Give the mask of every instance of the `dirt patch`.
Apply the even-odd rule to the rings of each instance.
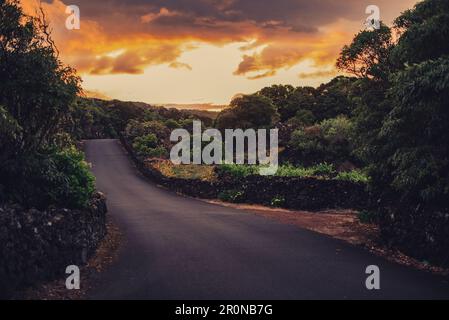
[[[316,212],[302,211],[274,208],[258,205],[228,203],[217,200],[202,200],[204,201],[215,204],[247,211],[289,224],[295,225],[305,229],[324,234],[340,239],[355,245],[360,245],[373,242],[376,238],[378,234],[377,226],[360,223],[355,211],[349,210],[329,210]]]
[[[35,287],[30,288],[18,293],[14,299],[27,300],[80,300],[85,298],[87,292],[92,286],[92,280],[96,274],[100,273],[106,268],[115,260],[122,238],[122,234],[116,225],[108,218],[107,225],[107,234],[96,251],[93,257],[88,261],[87,265],[80,268],[81,280],[81,290],[67,290],[65,283],[66,279],[65,278],[42,284],[40,284]]]
[[[208,200],[202,199],[202,201],[227,207],[235,208],[259,215],[285,223],[295,225],[299,227],[336,238],[357,246],[361,246],[376,255],[396,263],[440,275],[449,276],[449,269],[442,268],[428,264],[427,262],[420,261],[408,256],[400,251],[388,248],[381,244],[378,227],[374,225],[361,223],[357,215],[357,212],[353,210],[330,210],[315,212],[291,210],[275,208],[258,205],[228,203],[217,200]]]

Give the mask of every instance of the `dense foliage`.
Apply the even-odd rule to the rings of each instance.
[[[220,130],[237,128],[242,129],[248,129],[250,128],[255,129],[270,128],[277,123],[279,116],[276,107],[269,98],[259,95],[248,95],[235,98],[231,101],[230,107],[220,113],[216,120],[215,126]]]
[[[294,131],[291,136],[289,147],[294,160],[299,163],[306,164],[311,164],[324,161],[340,164],[351,159],[352,147],[352,124],[350,120],[343,116],[324,120],[320,123],[312,126],[304,127]]]
[[[449,3],[444,0],[427,0],[417,4],[414,8],[405,12],[395,20],[394,30],[400,37],[394,42],[390,40],[385,26],[379,31],[372,31],[343,50],[338,65],[348,72],[348,64],[344,64],[348,51],[362,52],[365,57],[367,52],[376,52],[376,58],[361,61],[359,67],[365,70],[376,70],[365,75],[360,74],[356,89],[358,104],[355,114],[357,154],[365,161],[371,176],[371,188],[373,192],[373,208],[386,240],[421,258],[429,258],[443,264],[449,263],[447,233],[449,229],[449,160],[448,135],[449,59],[448,33],[449,27]]]
[[[167,157],[168,152],[167,149],[162,146],[158,145],[158,137],[154,134],[146,134],[148,135],[140,136],[136,137],[133,142],[133,147],[136,151],[139,156],[148,157],[158,158]]]
[[[63,65],[58,58],[56,49],[50,37],[47,24],[43,16],[31,17],[24,14],[18,1],[11,0],[0,3],[0,102],[0,189],[0,201],[14,201],[30,207],[44,208],[50,205],[56,205],[72,207],[82,207],[86,205],[94,190],[94,180],[88,169],[82,154],[71,147],[72,139],[64,130],[70,114],[72,104],[80,90],[80,80],[72,69]]]

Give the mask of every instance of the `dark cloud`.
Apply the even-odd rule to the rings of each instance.
[[[109,27],[124,28],[125,26],[118,22],[128,21],[126,28],[145,30],[146,28],[150,29],[151,25],[170,28],[212,27],[216,24],[234,22],[243,22],[252,21],[262,27],[271,27],[281,26],[296,32],[307,32],[316,31],[320,26],[332,23],[339,19],[344,18],[351,20],[363,20],[365,7],[372,3],[367,0],[242,0],[111,0],[95,1],[91,0],[71,0],[70,4],[78,5],[81,9],[83,17],[96,20]],[[147,15],[158,15],[163,10],[177,14],[161,16],[144,27],[140,25],[140,17]],[[379,6],[386,5],[391,0],[377,0]],[[197,21],[209,21],[209,24],[198,24]],[[47,0],[47,3],[54,2]]]
[[[317,64],[328,63],[334,58],[339,49],[357,30],[354,25],[362,27],[366,15],[365,8],[371,4],[370,0],[128,0],[70,0],[70,4],[64,0],[46,0],[48,9],[54,8],[54,15],[59,14],[64,18],[63,3],[80,6],[83,28],[77,35],[60,33],[70,60],[82,71],[99,74],[108,73],[140,73],[146,66],[165,63],[172,66],[183,66],[177,60],[188,43],[200,41],[213,44],[222,44],[234,42],[248,42],[247,51],[263,45],[263,49],[253,54],[244,54],[242,61],[235,72],[236,76],[255,72],[249,78],[257,78],[274,75],[278,69],[291,67],[304,59],[314,59]],[[399,14],[400,9],[408,8],[415,0],[377,0],[383,20],[387,20]],[[127,51],[117,56],[107,56],[109,52],[123,48]],[[335,25],[339,25],[340,31],[335,31]],[[34,0],[22,0],[28,2]],[[348,26],[345,30],[345,22]]]

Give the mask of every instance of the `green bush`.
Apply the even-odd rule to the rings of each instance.
[[[227,164],[223,164],[217,167],[217,169],[219,174],[229,174],[235,177],[241,178],[246,177],[251,175],[255,175],[259,173],[258,168],[259,170],[259,167],[254,165],[247,165]]]
[[[331,164],[325,163],[321,163],[314,166],[308,167],[294,166],[290,164],[283,165],[279,166],[276,176],[287,177],[319,177],[334,178],[336,174],[335,167]]]
[[[226,190],[220,193],[219,192],[218,198],[223,201],[235,203],[243,201],[244,193],[243,191],[235,190]]]
[[[5,191],[7,193],[5,197],[9,200],[20,203],[27,207],[35,207],[39,209],[44,209],[50,206],[58,206],[68,208],[82,208],[86,207],[95,189],[95,180],[89,169],[89,165],[85,162],[83,153],[73,147],[59,151],[51,151],[44,154],[37,154],[23,155],[16,159],[16,161],[1,169],[0,173],[7,187]]]
[[[369,177],[360,170],[351,170],[353,171],[345,172],[340,172],[336,177],[337,180],[349,181],[359,183],[368,183],[369,181]]]
[[[155,121],[157,120],[152,121],[140,122],[142,121],[132,119],[128,123],[125,130],[125,134],[128,138],[132,140],[138,137],[143,137],[152,134],[158,138],[161,141],[165,139],[170,136],[170,131],[165,124],[161,121]]]
[[[289,148],[293,153],[295,162],[311,165],[322,162],[341,163],[352,159],[352,135],[353,127],[351,121],[343,116],[332,119],[328,119],[323,121],[319,124],[300,129],[293,132],[290,139]]]
[[[285,165],[279,166],[278,170],[276,174],[277,176],[286,177],[310,177],[314,176],[314,172],[313,168],[311,168],[297,167],[290,164]]]
[[[162,146],[158,145],[159,141],[155,134],[148,134],[148,135],[136,137],[133,142],[133,147],[136,152],[139,156],[157,158],[167,157],[167,150]]]
[[[285,203],[285,198],[281,196],[278,196],[274,197],[271,201],[271,206],[276,207],[282,207]]]
[[[174,129],[179,128],[181,127],[179,123],[175,120],[173,119],[169,119],[165,121],[165,126],[168,127],[168,128],[173,130]]]
[[[73,147],[56,153],[54,159],[56,167],[63,177],[64,182],[60,188],[56,188],[56,194],[55,201],[59,200],[61,204],[67,203],[72,207],[85,207],[88,203],[95,190],[95,179],[90,170],[89,166],[85,160],[83,153]]]
[[[280,165],[275,175],[273,176],[284,177],[316,177],[349,181],[356,182],[367,183],[369,180],[368,176],[364,174],[361,170],[355,170],[348,172],[342,172],[338,173],[333,165],[328,163],[321,163],[314,166],[307,167],[295,166],[291,164]],[[256,165],[246,165],[224,164],[217,167],[218,174],[228,174],[237,178],[242,178],[254,175],[258,175],[260,170],[264,166]]]
[[[326,176],[330,177],[335,175],[336,172],[334,166],[331,164],[325,163],[321,163],[311,168],[314,172],[314,175],[319,176]]]

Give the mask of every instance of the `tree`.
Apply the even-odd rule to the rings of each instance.
[[[434,61],[430,60],[408,68],[394,76],[393,85],[389,92],[393,108],[384,122],[380,135],[386,143],[382,151],[386,162],[376,164],[374,172],[382,172],[378,177],[388,180],[378,182],[383,184],[389,183],[393,189],[399,192],[405,203],[427,203],[449,205],[449,132],[448,128],[449,118],[449,110],[446,105],[449,98],[449,58],[441,58]]]
[[[112,125],[110,114],[104,109],[100,103],[93,99],[79,98],[70,106],[70,113],[66,123],[66,130],[75,140],[87,139],[110,138],[116,138],[117,134]]]
[[[57,133],[64,118],[69,112],[69,107],[80,91],[80,80],[76,75],[73,69],[62,65],[58,58],[56,49],[50,37],[47,24],[43,12],[41,17],[32,17],[24,15],[18,0],[10,0],[0,2],[0,79],[2,79],[0,87],[0,102],[12,117],[22,129],[19,146],[24,151],[35,151],[50,143],[53,135]]]
[[[128,138],[132,140],[139,137],[151,134],[155,135],[159,141],[163,141],[164,145],[170,144],[169,140],[170,138],[170,134],[171,130],[161,121],[148,121],[142,122],[132,119],[134,120],[130,120],[125,130],[125,133]]]
[[[448,128],[449,114],[447,103],[449,96],[449,59],[445,57],[435,60],[431,60],[409,67],[395,75],[389,94],[393,109],[385,120],[380,135],[385,141],[384,146],[378,150],[383,161],[371,164],[372,185],[384,205],[380,208],[379,221],[384,238],[394,245],[400,246],[403,251],[414,255],[418,258],[448,266],[449,262],[449,240],[447,236],[449,231],[449,132]]]
[[[447,15],[449,8],[448,1],[428,0],[416,5],[414,9],[405,12],[395,20],[395,26],[399,33],[400,37],[392,49],[396,60],[402,63],[401,68],[391,70],[388,82],[379,82],[362,79],[356,82],[354,91],[358,99],[355,114],[357,151],[359,155],[370,167],[373,178],[372,185],[380,194],[394,194],[404,199],[404,203],[424,204],[428,200],[437,201],[446,188],[438,177],[445,179],[446,164],[448,157],[446,144],[447,112],[446,107],[448,84],[448,51],[447,43],[437,43],[447,35],[447,23],[442,23],[437,27],[435,23]]]
[[[338,59],[336,64],[337,68],[360,78],[368,78],[378,80],[387,80],[391,65],[390,60],[390,54],[393,44],[392,34],[390,28],[381,23],[380,28],[372,30],[365,30],[358,33],[349,46],[344,46]]]
[[[300,112],[304,110],[311,111],[313,114],[317,105],[316,97],[317,93],[316,89],[311,87],[297,87],[292,93],[289,97],[282,111],[282,115],[281,120],[285,121],[295,116]]]
[[[218,116],[216,120],[216,127],[221,130],[238,128],[241,129],[247,129],[251,128],[255,129],[266,128],[272,128],[279,120],[279,115],[277,112],[276,108],[270,99],[266,97],[257,95],[248,95],[236,98],[231,102],[230,107],[222,111]]]
[[[379,29],[361,31],[354,38],[351,44],[344,46],[337,61],[337,67],[341,70],[354,75],[358,78],[351,81],[347,98],[351,105],[351,114],[354,118],[354,138],[355,154],[366,164],[382,161],[379,157],[378,149],[382,147],[383,141],[379,137],[379,133],[381,129],[383,121],[390,111],[391,107],[386,98],[386,94],[389,86],[389,77],[396,69],[391,60],[391,52],[394,47],[391,29],[381,23]]]
[[[289,101],[291,97],[295,90],[294,86],[288,85],[274,85],[270,87],[265,87],[255,94],[269,98],[273,103],[276,107],[281,117],[281,121],[285,121],[292,116],[288,109]]]
[[[70,116],[71,106],[80,90],[80,80],[72,69],[63,65],[58,58],[57,50],[50,36],[43,12],[40,17],[31,17],[24,14],[18,0],[0,1],[0,161],[0,190],[4,190],[0,200],[17,202],[28,207],[45,208],[50,205],[80,208],[86,206],[94,190],[94,179],[82,154],[73,148],[65,149],[63,145],[67,120]]]
[[[438,57],[449,54],[449,2],[445,0],[426,0],[418,3],[414,9],[406,11],[395,20],[395,27],[401,36],[392,53],[395,63],[403,69],[405,65],[422,62],[427,60],[440,58]]]
[[[315,108],[312,110],[316,119],[320,121],[327,119],[334,118],[342,115],[346,116],[350,116],[353,110],[354,106],[350,98],[352,91],[352,87],[355,81],[355,78],[351,78],[340,76],[333,79],[329,82],[318,87],[316,91],[316,101]]]
[[[442,0],[427,0],[417,4],[414,9],[405,12],[394,22],[399,38],[392,46],[385,36],[385,45],[378,46],[383,41],[361,41],[357,36],[351,47],[345,47],[339,61],[339,67],[355,73],[361,78],[354,83],[353,96],[357,105],[355,113],[357,153],[365,160],[369,169],[373,204],[384,240],[421,259],[431,260],[444,265],[449,263],[449,241],[447,235],[449,231],[449,138],[447,126],[449,115],[447,104],[449,97],[449,46],[447,40],[449,32],[449,2]],[[365,52],[375,52],[386,53],[382,57]],[[362,39],[369,36],[365,34]]]

